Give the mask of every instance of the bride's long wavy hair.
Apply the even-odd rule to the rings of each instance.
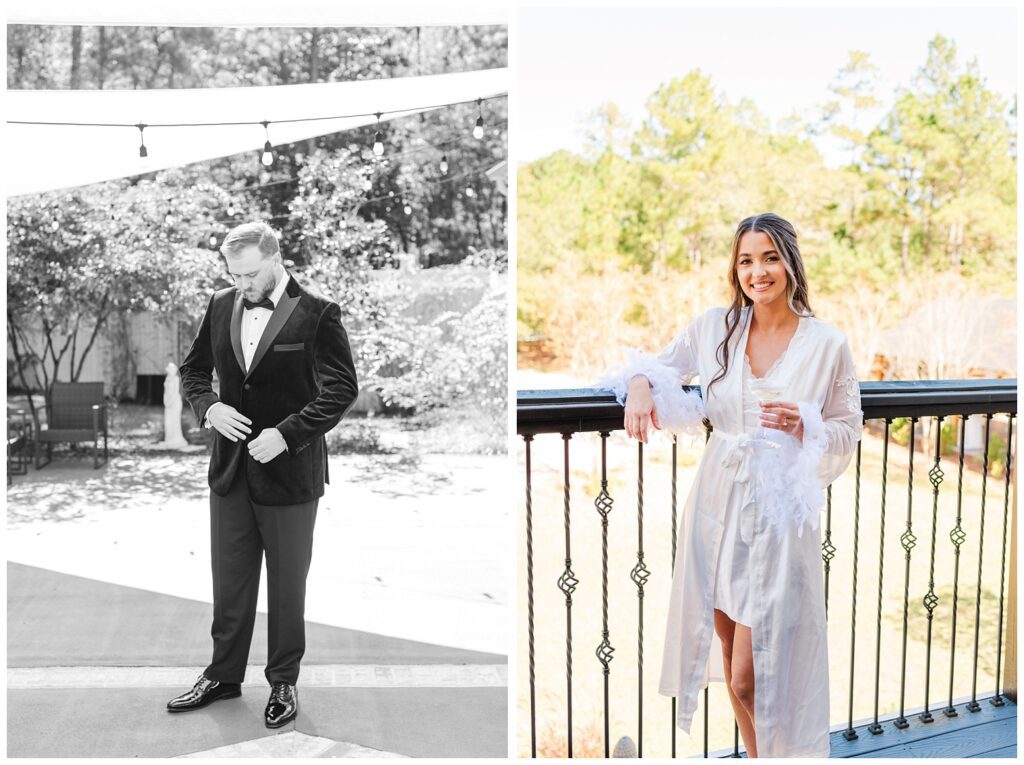
[[[728,345],[739,326],[742,307],[752,305],[752,300],[743,292],[737,274],[737,266],[741,237],[748,232],[761,232],[767,235],[780,256],[787,273],[786,295],[788,307],[798,316],[814,316],[809,304],[807,280],[795,230],[791,223],[776,214],[769,212],[749,217],[740,222],[734,235],[728,275],[732,293],[732,301],[725,316],[726,334],[715,354],[721,368],[708,385],[708,392],[713,384],[727,375],[729,367]]]

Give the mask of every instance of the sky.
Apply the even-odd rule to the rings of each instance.
[[[889,106],[896,86],[907,85],[926,60],[928,41],[940,33],[956,42],[958,63],[976,57],[988,86],[1009,100],[1017,89],[1017,14],[1013,8],[687,8],[519,8],[516,21],[516,105],[513,129],[517,162],[528,162],[561,149],[580,150],[584,122],[602,102],[613,101],[637,127],[644,116],[644,102],[659,84],[699,68],[732,103],[746,96],[774,123],[796,112],[806,119],[814,118],[829,98],[828,85],[846,62],[849,50],[865,50],[880,72],[879,98]],[[835,140],[818,140],[827,164],[838,165],[843,157]]]

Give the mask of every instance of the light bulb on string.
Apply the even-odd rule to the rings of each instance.
[[[412,211],[412,207],[408,204],[406,204],[403,209],[405,214],[407,215],[411,215]]]
[[[380,119],[382,115],[381,111],[375,114],[377,121],[377,129],[374,136],[373,151],[374,155],[379,157],[383,155],[384,152],[383,137],[380,127]]]
[[[147,126],[141,122],[136,125],[140,133],[140,144],[138,152],[138,165],[140,170],[144,171],[148,170],[150,163],[148,155],[148,150],[144,142],[144,130]]]
[[[478,139],[482,139],[484,135],[484,124],[482,114],[482,98],[477,98],[478,111],[478,115],[473,132],[473,136]]]
[[[449,165],[447,155],[443,153],[439,166],[440,170],[442,174],[447,174],[449,169]]]
[[[363,190],[366,192],[371,192],[373,185],[373,183],[371,179],[368,178],[363,181]]]
[[[474,197],[475,195],[475,190],[471,187],[467,187],[465,190],[465,195],[470,198]]]
[[[272,146],[269,140],[269,129],[268,131],[269,121],[263,121],[260,123],[264,126],[266,139],[260,159],[261,163],[266,167],[270,167],[274,161],[274,155]]]
[[[217,238],[216,234],[211,234],[209,237],[208,242],[211,249],[216,247],[217,243]]]

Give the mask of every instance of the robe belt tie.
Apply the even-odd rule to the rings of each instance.
[[[723,441],[724,455],[720,463],[727,476],[732,475],[726,499],[727,504],[734,501],[734,493],[738,491],[742,492],[738,510],[740,517],[740,535],[743,542],[749,546],[753,541],[753,536],[755,509],[755,474],[753,460],[757,437],[748,433],[730,433],[714,429],[710,437]]]

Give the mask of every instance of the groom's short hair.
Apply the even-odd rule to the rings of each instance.
[[[263,221],[257,221],[242,224],[230,230],[226,236],[220,248],[220,252],[226,256],[236,255],[243,249],[250,246],[257,246],[264,258],[280,253],[279,240],[277,232]]]

